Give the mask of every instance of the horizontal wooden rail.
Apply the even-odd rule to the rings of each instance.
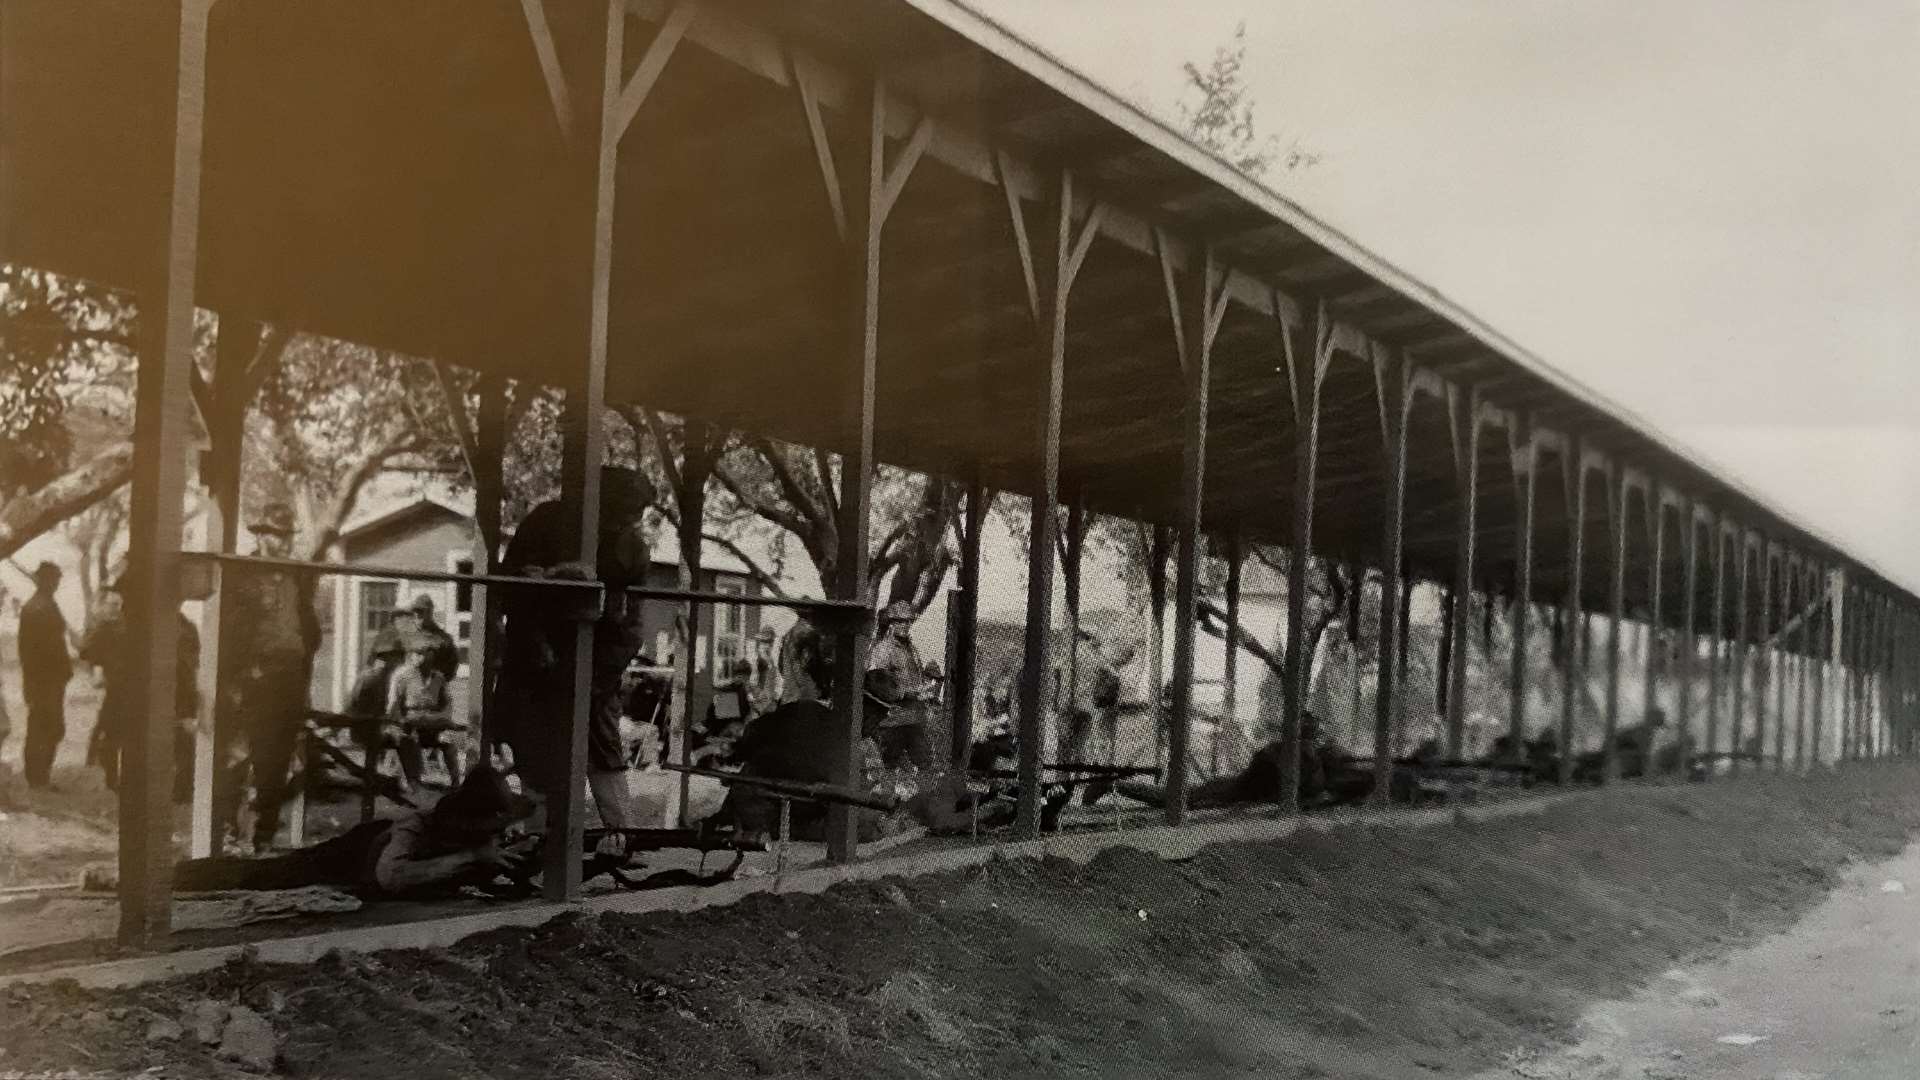
[[[180,552],[181,559],[190,565],[240,566],[322,576],[352,576],[439,583],[457,583],[491,587],[567,590],[596,593],[614,591],[639,599],[781,608],[843,619],[871,615],[873,610],[861,602],[712,592],[698,590],[629,586],[618,589],[596,580],[406,569],[364,564],[330,563],[207,552]]]

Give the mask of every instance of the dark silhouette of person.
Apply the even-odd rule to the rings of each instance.
[[[58,748],[65,734],[65,695],[74,670],[67,642],[67,624],[55,598],[63,575],[59,567],[51,562],[42,562],[34,571],[35,592],[22,609],[19,622],[17,644],[27,716],[27,728],[23,748],[23,771],[30,787],[44,789],[51,788],[51,767]]]

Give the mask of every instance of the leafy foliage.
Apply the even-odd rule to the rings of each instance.
[[[1239,24],[1229,42],[1217,48],[1203,67],[1190,61],[1183,64],[1185,97],[1176,105],[1192,139],[1256,180],[1265,177],[1277,162],[1289,171],[1317,164],[1319,156],[1293,141],[1282,147],[1274,135],[1261,136],[1244,74],[1246,62],[1245,23]]]

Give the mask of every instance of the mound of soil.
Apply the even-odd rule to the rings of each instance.
[[[0,991],[0,1064],[9,1069],[135,1073],[160,1065],[167,1076],[242,1076],[246,1062],[190,1034],[194,1009],[250,1007],[273,1026],[283,1072],[325,1077],[944,1077],[1099,1076],[1423,1077],[1471,1074],[1513,1051],[1562,1038],[1589,1000],[1625,995],[1657,973],[1780,927],[1826,892],[1845,863],[1897,854],[1920,821],[1920,768],[1886,765],[1804,782],[1766,778],[1702,786],[1606,789],[1530,817],[1412,831],[1359,828],[1267,844],[1214,846],[1182,864],[1116,849],[1081,867],[1060,861],[1001,863],[966,873],[841,887],[820,896],[757,896],[732,907],[681,915],[568,917],[539,928],[490,931],[443,952],[402,951],[291,968],[239,961],[215,973],[126,991],[87,993],[70,985]]]

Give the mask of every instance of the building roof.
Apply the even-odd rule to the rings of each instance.
[[[1070,300],[1060,474],[1098,511],[1170,523],[1179,505],[1182,385],[1161,255],[1178,279],[1196,274],[1206,247],[1227,270],[1228,303],[1213,352],[1203,522],[1281,544],[1290,536],[1297,420],[1284,371],[1328,342],[1334,354],[1321,395],[1316,552],[1377,562],[1387,487],[1377,357],[1410,355],[1421,368],[1409,425],[1406,562],[1421,578],[1451,579],[1465,449],[1451,415],[1476,393],[1491,418],[1569,434],[1745,525],[1878,584],[1879,570],[1696,459],[1635,415],[1581,386],[1459,305],[974,10],[952,0],[743,0],[704,6],[619,147],[607,396],[831,450],[846,447],[839,245],[794,84],[814,88],[830,139],[845,135],[869,89],[856,72],[880,74],[894,156],[923,129],[925,153],[887,218],[882,269],[876,448],[882,461],[1031,494],[1038,470],[1032,322],[1009,204],[1038,246],[1062,168],[1076,176],[1075,216],[1106,208]],[[572,208],[578,198],[522,6],[509,0],[292,0],[212,9],[198,294],[202,305],[501,374],[564,385],[582,331],[567,317],[589,254]],[[129,287],[152,265],[173,157],[163,142],[175,50],[149,0],[10,4],[0,31],[0,96],[11,140],[0,256]],[[1583,602],[1608,607],[1609,500],[1597,486],[1578,517],[1565,480],[1585,457],[1545,457],[1535,515],[1535,598],[1558,601],[1568,589],[1565,552],[1576,529],[1589,550]],[[1511,581],[1518,501],[1507,429],[1481,431],[1478,577],[1495,590]],[[1652,600],[1641,503],[1634,498],[1626,603],[1638,611]],[[670,9],[663,0],[629,0],[631,65]],[[593,5],[547,4],[565,56]],[[1665,617],[1680,615],[1681,543],[1662,550]]]
[[[368,506],[341,533],[341,543],[349,546],[368,536],[400,525],[412,519],[437,515],[455,519],[471,525],[472,500],[439,495],[416,493],[411,498],[395,500]],[[752,571],[740,558],[722,546],[710,542],[702,546],[702,567],[709,571],[750,576]],[[680,559],[680,550],[677,538],[670,529],[657,529],[649,540],[649,556],[654,565],[678,566]]]

